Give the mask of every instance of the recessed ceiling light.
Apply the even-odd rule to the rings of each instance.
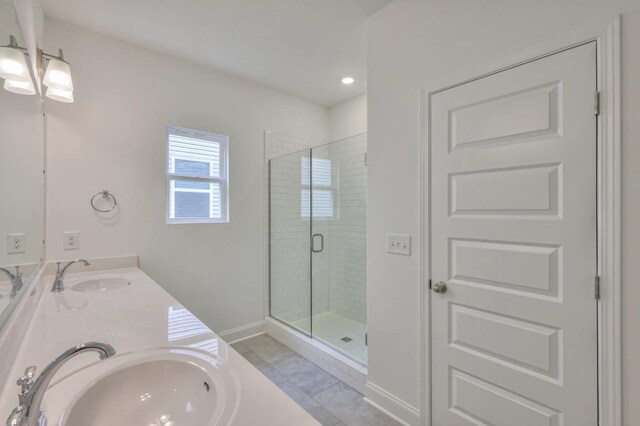
[[[354,83],[354,78],[350,77],[345,77],[342,79],[342,83],[346,85],[350,85]]]

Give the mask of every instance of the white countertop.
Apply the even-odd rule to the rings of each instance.
[[[9,304],[11,300],[9,297],[12,290],[12,286],[11,281],[7,280],[0,280],[0,312],[2,312]]]
[[[44,289],[37,309],[12,370],[11,377],[18,378],[29,365],[36,365],[39,373],[54,358],[68,348],[88,341],[100,341],[112,345],[119,354],[149,349],[174,347],[183,348],[197,348],[209,352],[231,368],[236,375],[240,384],[240,401],[236,415],[230,424],[241,426],[317,426],[317,422],[288,396],[165,291],[141,270],[137,267],[78,273],[68,273],[65,279],[66,290],[61,293],[49,292],[54,277],[50,275],[41,278]],[[125,277],[131,281],[130,286],[103,292],[79,292],[71,290],[73,284],[85,279],[109,276]],[[16,404],[18,388],[13,380],[3,386],[0,398],[0,419],[2,422]],[[52,384],[86,365],[100,362],[94,354],[84,354],[71,360],[61,368],[53,379]],[[46,393],[43,407],[46,413]]]

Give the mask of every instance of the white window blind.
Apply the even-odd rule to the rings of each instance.
[[[301,181],[302,185],[301,194],[301,217],[306,218],[311,218],[311,210],[313,210],[313,218],[334,218],[336,215],[336,198],[337,188],[334,170],[334,166],[331,160],[318,158],[301,157]]]
[[[168,127],[167,132],[168,145],[167,166],[167,223],[185,223],[228,222],[228,188],[227,157],[228,137],[211,133],[173,127]]]

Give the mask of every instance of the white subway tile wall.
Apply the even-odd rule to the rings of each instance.
[[[265,135],[265,188],[264,192],[265,212],[265,287],[266,301],[265,312],[269,313],[269,302],[272,302],[271,315],[286,322],[292,322],[310,316],[310,246],[309,221],[300,218],[301,160],[303,154],[309,157],[309,148],[320,143],[304,139],[268,131]],[[270,205],[270,167],[273,171],[271,206]],[[271,295],[268,289],[271,279]],[[310,324],[304,331],[310,332]],[[270,224],[269,210],[273,222]],[[271,233],[271,247],[269,241],[269,233]],[[272,264],[270,272],[269,258]],[[273,159],[274,165],[268,164]]]
[[[367,147],[366,133],[329,144],[329,157],[338,164],[338,204],[339,214],[337,220],[328,221],[328,236],[324,239],[329,256],[329,287],[329,310],[366,325],[366,299],[367,295],[366,282],[367,186],[367,170],[365,162]]]
[[[271,240],[270,248],[271,264],[270,274],[271,290],[271,315],[289,323],[310,316],[311,305],[310,258],[310,220],[301,218],[301,193],[302,187],[300,178],[302,157],[309,156],[309,150],[299,153],[291,154],[271,160],[270,182]],[[301,330],[310,332],[309,325],[302,324]]]

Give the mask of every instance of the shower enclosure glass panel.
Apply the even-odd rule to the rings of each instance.
[[[312,336],[362,363],[367,364],[366,335],[366,242],[367,200],[366,135],[360,135],[328,144],[312,150],[313,176],[312,208],[314,213],[311,227],[314,238],[314,251],[312,257]]]
[[[311,335],[311,255],[310,251],[311,239],[309,218],[304,216],[311,211],[311,199],[304,195],[305,187],[304,183],[310,181],[310,170],[304,166],[311,156],[310,149],[270,160],[270,177],[269,181],[270,191],[270,307],[271,316],[296,328],[308,335]]]
[[[271,224],[270,228],[271,260],[271,315],[293,327],[301,330],[362,364],[367,364],[366,335],[366,217],[367,206],[366,133],[308,150],[272,159],[270,165]]]

